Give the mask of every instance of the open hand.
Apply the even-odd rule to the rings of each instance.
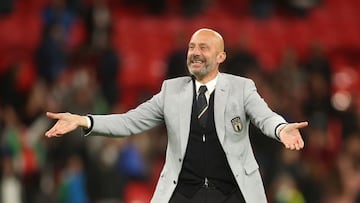
[[[304,146],[304,142],[301,136],[299,129],[303,128],[307,126],[308,126],[308,122],[302,122],[298,123],[292,123],[286,124],[286,126],[282,129],[281,130],[279,134],[279,137],[281,141],[285,146],[288,149],[295,150],[299,150],[303,148]]]
[[[50,137],[58,137],[70,132],[74,130],[78,127],[81,126],[86,127],[86,120],[87,119],[82,116],[69,113],[57,113],[47,112],[46,114],[49,118],[58,120],[52,128],[48,130],[45,134],[45,136]]]

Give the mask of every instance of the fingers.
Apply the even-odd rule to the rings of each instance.
[[[58,113],[46,112],[46,114],[49,118],[54,119],[60,119],[60,114]]]
[[[59,137],[65,134],[66,134],[66,129],[59,128],[58,126],[55,126],[53,127],[49,130],[46,132],[45,131],[45,136],[48,137]]]
[[[292,150],[299,150],[303,148],[304,147],[302,147],[297,143],[293,144],[286,145],[286,148]]]
[[[298,129],[303,128],[308,126],[308,122],[307,121],[303,121],[305,122],[296,123],[296,128]]]
[[[50,137],[57,137],[61,134],[62,134],[59,130],[58,124],[55,124],[52,128],[45,133],[45,136]]]
[[[304,146],[304,142],[301,136],[300,135],[300,139],[298,139],[298,143],[301,150]]]
[[[61,135],[65,134],[67,129],[66,122],[65,124],[63,119],[64,119],[66,114],[62,113],[58,113],[46,112],[46,114],[49,118],[53,119],[58,120],[54,126],[46,132],[45,131],[45,136],[50,137],[58,137]]]
[[[294,144],[285,145],[287,149],[294,150],[300,150],[305,146],[298,143],[296,143]]]
[[[299,150],[303,148],[303,147],[304,146],[299,143],[295,143],[291,149],[292,150]]]
[[[56,136],[56,138],[59,134],[58,127],[58,123],[56,123],[53,127],[46,132],[45,131],[45,136],[49,137],[53,137]],[[47,116],[52,119],[60,119],[60,114],[56,113],[48,112],[46,112],[46,116]]]
[[[295,138],[288,140],[285,141],[284,144],[287,149],[294,150],[301,150],[304,146],[304,142],[302,138],[301,139],[301,135],[297,135]]]
[[[296,123],[290,123],[286,125],[283,129],[283,130],[280,131],[280,133],[284,131],[285,132],[289,132],[294,130],[295,129],[300,129],[308,126],[308,122],[306,121],[302,122]]]
[[[58,136],[58,133],[55,127],[55,126],[49,130],[46,132],[45,131],[45,136],[50,137]]]

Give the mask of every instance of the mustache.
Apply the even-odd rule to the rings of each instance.
[[[199,55],[192,55],[190,58],[191,61],[200,60],[200,61],[204,61],[205,59]]]

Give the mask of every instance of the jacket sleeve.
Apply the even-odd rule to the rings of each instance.
[[[280,124],[287,123],[285,119],[281,116],[270,109],[267,104],[264,100],[258,93],[255,85],[252,80],[247,80],[244,89],[244,102],[245,110],[247,114],[250,118],[252,123],[261,130],[264,134],[273,138],[279,140],[276,134],[276,129]]]
[[[136,108],[122,114],[96,115],[89,115],[93,120],[93,125],[91,131],[86,133],[86,135],[94,132],[110,136],[127,136],[140,133],[155,127],[163,123],[164,121],[164,116],[163,111],[164,101],[165,83],[164,81],[160,92],[152,97],[151,99],[143,103]]]

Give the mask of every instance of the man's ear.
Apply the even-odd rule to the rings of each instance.
[[[226,56],[226,52],[220,52],[217,56],[217,61],[219,64],[223,62],[224,60],[225,62]]]

